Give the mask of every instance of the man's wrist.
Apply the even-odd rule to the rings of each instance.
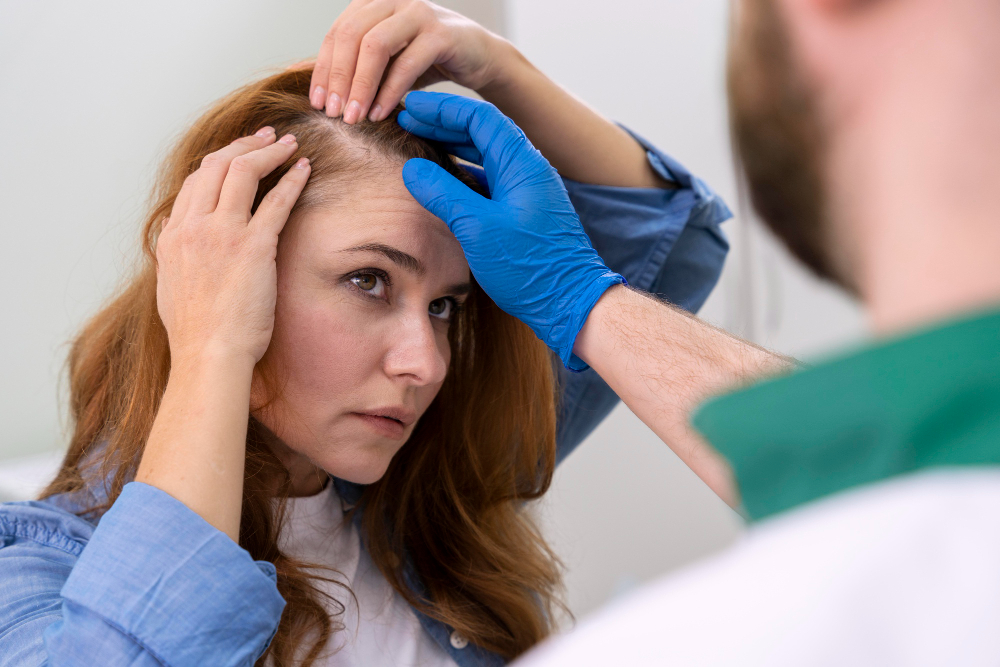
[[[621,299],[627,296],[629,289],[626,282],[609,286],[597,300],[588,315],[575,340],[572,353],[581,360],[588,365],[593,365],[593,361],[599,356],[597,352],[602,331],[606,326],[610,314],[619,310],[621,305]]]

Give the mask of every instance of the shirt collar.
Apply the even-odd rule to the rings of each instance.
[[[869,346],[853,354],[708,402],[694,415],[693,425],[728,459],[736,475],[746,513],[755,520],[844,489],[932,466],[1000,465],[1000,311],[993,311]]]

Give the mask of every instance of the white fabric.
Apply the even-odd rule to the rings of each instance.
[[[325,658],[316,663],[319,667],[372,667],[382,665],[413,667],[456,667],[456,663],[423,629],[414,611],[389,584],[361,546],[357,527],[344,520],[344,509],[332,483],[328,482],[323,491],[313,496],[289,499],[287,507],[286,522],[279,544],[287,555],[334,568],[338,574],[317,572],[346,584],[349,589],[320,581],[316,586],[342,603],[346,611],[337,618],[346,628],[335,634],[324,654]],[[329,608],[332,615],[339,610]]]
[[[712,560],[662,580],[581,624],[576,630],[537,649],[516,665],[524,667],[639,665],[819,667],[1000,666],[1000,473],[986,469],[949,469],[912,475],[832,496],[755,525],[738,544]]]

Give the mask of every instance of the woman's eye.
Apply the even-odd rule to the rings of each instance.
[[[450,298],[441,298],[431,302],[429,306],[429,313],[433,316],[442,319],[449,319],[455,309],[454,306],[454,301]]]
[[[384,296],[385,290],[385,285],[383,279],[375,274],[367,273],[354,275],[350,280],[353,284],[360,289],[374,296]]]

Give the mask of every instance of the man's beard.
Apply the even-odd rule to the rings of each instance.
[[[857,294],[852,277],[845,274],[844,265],[836,261],[844,249],[831,249],[831,234],[823,172],[826,138],[817,113],[814,93],[794,62],[790,39],[772,0],[743,0],[741,25],[735,26],[735,38],[730,47],[728,74],[730,120],[737,159],[745,174],[753,207],[767,225],[786,245],[791,252],[819,276],[832,281],[851,292]]]

